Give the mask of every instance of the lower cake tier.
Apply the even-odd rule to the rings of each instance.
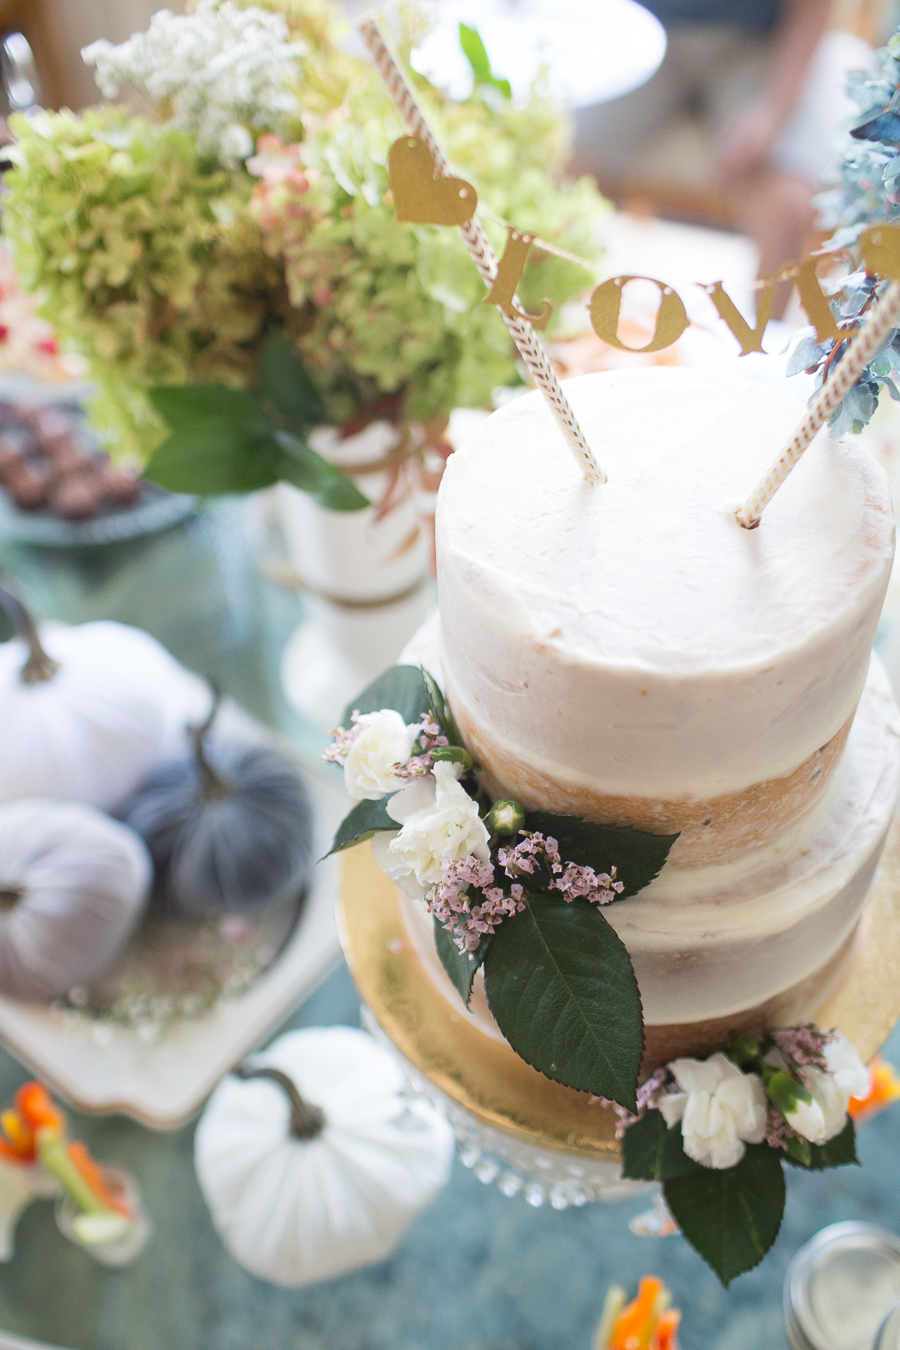
[[[629,950],[641,992],[650,1055],[656,1058],[655,1045],[697,1046],[696,1054],[763,1019],[771,1025],[804,1020],[828,997],[844,966],[868,898],[900,787],[900,733],[897,710],[883,669],[874,658],[872,670],[832,786],[815,811],[773,844],[732,862],[688,869],[667,867],[639,896],[607,906],[603,912]],[[433,922],[421,902],[404,899],[404,917],[411,940],[433,980],[457,1011],[462,1012],[459,998],[441,967],[433,943]],[[501,1037],[487,1005],[479,975],[468,1015],[486,1033]]]

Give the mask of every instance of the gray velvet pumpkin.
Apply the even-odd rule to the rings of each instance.
[[[90,982],[112,963],[133,931],[148,897],[152,875],[151,862],[143,842],[132,831],[88,805],[40,799],[26,799],[0,806],[0,993],[22,998],[46,1001],[67,993],[72,987]]]
[[[154,862],[157,897],[183,915],[194,917],[222,914],[249,914],[266,907],[297,902],[307,888],[312,866],[312,811],[308,795],[296,769],[285,757],[268,748],[228,742],[206,744],[208,726],[194,732],[195,754],[160,764],[122,809],[121,818],[143,838]]]

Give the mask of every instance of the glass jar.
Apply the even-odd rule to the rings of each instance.
[[[786,1329],[793,1350],[873,1350],[884,1319],[900,1298],[900,1237],[868,1223],[847,1221],[824,1228],[799,1250],[788,1269],[784,1290],[784,1310]],[[884,1347],[899,1345],[900,1341],[889,1341]]]

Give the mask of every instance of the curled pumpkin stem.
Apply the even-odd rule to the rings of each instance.
[[[20,678],[24,684],[35,684],[50,681],[59,669],[59,664],[46,653],[41,645],[35,624],[26,608],[16,596],[4,587],[0,586],[0,606],[6,611],[14,626],[16,636],[25,642],[29,649],[29,656],[20,671]]]
[[[200,781],[201,796],[207,800],[221,799],[228,796],[232,789],[231,785],[214,767],[206,754],[206,739],[217,717],[221,702],[221,689],[216,685],[211,683],[213,698],[209,713],[201,725],[188,728]]]
[[[302,1097],[293,1081],[287,1074],[276,1068],[268,1066],[253,1067],[246,1065],[238,1065],[233,1071],[234,1075],[243,1080],[258,1078],[266,1078],[276,1083],[283,1091],[287,1097],[290,1105],[290,1133],[293,1138],[311,1140],[317,1137],[325,1127],[326,1118],[321,1108],[308,1102]]]

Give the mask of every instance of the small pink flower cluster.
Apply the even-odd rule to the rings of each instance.
[[[604,873],[597,874],[593,868],[570,863],[563,866],[560,857],[557,840],[537,832],[529,834],[523,831],[523,841],[510,849],[499,849],[498,857],[509,877],[532,875],[540,862],[545,861],[551,873],[550,888],[559,892],[568,904],[583,896],[591,903],[601,906],[613,902],[624,889],[624,884],[616,879],[616,869],[614,865],[610,874]]]
[[[770,1101],[767,1106],[765,1142],[772,1148],[787,1151],[789,1140],[794,1139],[804,1143],[803,1136],[789,1125],[786,1119]]]
[[[433,767],[433,761],[430,751],[435,748],[449,746],[448,738],[441,734],[441,728],[428,713],[423,713],[421,716],[422,728],[418,741],[423,753],[412,757],[404,764],[396,766],[397,777],[409,781],[427,775]]]
[[[354,710],[351,716],[351,725],[349,729],[342,727],[335,728],[329,733],[333,738],[333,743],[322,752],[322,760],[335,763],[343,767],[352,746],[360,733],[361,728],[358,724],[360,715],[359,710]]]
[[[788,1062],[789,1067],[796,1077],[801,1077],[800,1071],[804,1067],[810,1066],[826,1071],[825,1049],[835,1037],[833,1032],[825,1031],[813,1024],[803,1024],[796,1027],[774,1031],[772,1035],[772,1040]]]
[[[495,870],[491,863],[483,863],[473,856],[469,855],[456,862],[443,860],[441,881],[431,888],[427,897],[428,912],[434,915],[451,936],[461,952],[468,952],[470,957],[485,935],[493,933],[502,919],[524,910],[524,892],[521,884],[513,883],[508,896],[499,886],[494,886]],[[470,889],[481,893],[483,901],[471,904]]]
[[[637,1088],[637,1112],[635,1116],[618,1103],[600,1097],[596,1100],[605,1107],[611,1107],[617,1117],[616,1130],[616,1140],[621,1140],[626,1130],[632,1125],[647,1111],[657,1107],[661,1098],[666,1095],[671,1080],[667,1067],[660,1067],[641,1084]]]

